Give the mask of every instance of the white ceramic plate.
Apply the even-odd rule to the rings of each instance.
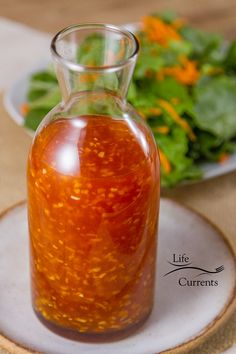
[[[20,112],[20,108],[23,103],[27,102],[27,92],[29,85],[29,80],[32,74],[48,67],[49,62],[45,60],[45,61],[31,69],[27,71],[18,78],[6,93],[4,99],[5,108],[9,113],[13,120],[19,125],[23,125],[24,120]],[[232,171],[236,169],[236,152],[225,162],[221,164],[217,163],[206,163],[200,165],[203,171],[203,180],[225,174]],[[137,23],[123,25],[128,29],[133,32],[137,31],[139,24]],[[33,132],[27,129],[27,132],[33,137]]]
[[[30,300],[27,218],[25,202],[12,208],[0,216],[0,334],[21,346],[40,352],[50,354],[134,354],[175,353],[176,348],[190,349],[199,344],[199,342],[227,318],[235,307],[235,290],[236,280],[235,257],[220,231],[199,215],[170,200],[164,199],[161,203],[159,242],[159,250],[157,268],[157,287],[153,312],[143,327],[130,337],[119,341],[101,344],[76,342],[59,336],[51,332],[40,323],[32,311]],[[172,265],[174,254],[176,259],[184,255],[189,258],[190,267],[181,258],[183,267],[176,264]],[[203,285],[186,286],[187,280],[192,282],[200,281]],[[188,267],[202,268],[211,273],[201,274],[203,270]],[[173,270],[176,272],[165,275]]]

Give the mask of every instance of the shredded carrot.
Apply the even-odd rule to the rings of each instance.
[[[25,103],[21,105],[20,110],[21,114],[24,116],[28,113],[30,109],[28,104],[26,103]]]
[[[161,149],[159,147],[159,153],[161,166],[162,166],[164,171],[168,174],[170,173],[172,168],[171,169],[171,165],[168,159]]]
[[[186,121],[178,114],[170,103],[162,99],[159,99],[158,102],[161,107],[168,113],[171,118],[185,130],[186,130],[189,136],[190,140],[194,141],[195,139],[196,141],[196,137],[192,129]]]
[[[172,22],[172,26],[178,30],[179,29],[183,27],[185,23],[186,22],[182,19],[176,19],[176,20]]]
[[[181,101],[177,98],[173,98],[172,97],[171,102],[173,105],[176,105]]]
[[[97,80],[98,76],[98,74],[93,74],[81,73],[79,80],[80,80],[80,83],[93,83]]]
[[[160,108],[156,107],[152,107],[152,108],[141,109],[139,110],[139,114],[145,119],[152,115],[158,116],[162,114],[162,110]]]
[[[158,43],[164,46],[166,46],[170,40],[174,40],[178,41],[182,39],[180,35],[177,31],[175,27],[162,21],[161,19],[155,17],[149,16],[148,16],[143,19],[143,24],[144,30],[147,34],[150,40]]]
[[[219,157],[219,163],[223,164],[224,163],[228,160],[229,160],[230,157],[229,154],[225,153],[222,153]]]
[[[167,67],[163,68],[157,73],[157,77],[159,80],[163,80],[165,76],[171,76],[173,77],[179,82],[186,85],[192,85],[196,83],[196,82],[199,78],[199,72],[197,68],[197,64],[196,61],[189,60],[187,57],[181,57],[180,60],[181,65],[179,65],[171,67]]]
[[[152,130],[154,132],[160,133],[163,134],[168,134],[170,130],[171,129],[167,126],[161,126],[157,127],[153,127]]]
[[[152,107],[154,108],[150,108],[148,113],[157,115],[161,115],[162,113],[161,109],[157,107]]]
[[[97,80],[98,76],[98,74],[86,73],[81,73],[80,78],[79,76],[80,83],[93,83]],[[86,65],[90,66],[91,67],[95,67],[96,65],[95,61],[94,60],[90,60],[88,61],[87,61]]]

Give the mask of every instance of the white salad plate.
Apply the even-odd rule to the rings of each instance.
[[[20,347],[41,353],[48,354],[137,354],[177,353],[179,349],[191,349],[197,346],[211,333],[225,321],[235,308],[236,265],[234,253],[223,234],[208,221],[198,214],[169,199],[161,199],[161,205],[155,299],[152,314],[142,327],[132,335],[122,340],[102,343],[90,343],[74,341],[58,336],[42,325],[36,317],[31,307],[29,273],[28,233],[27,224],[26,204],[23,202],[5,211],[0,217],[0,334]]]

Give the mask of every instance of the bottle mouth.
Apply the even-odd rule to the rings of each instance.
[[[132,32],[120,27],[107,24],[100,24],[92,23],[90,24],[83,24],[73,25],[65,28],[56,34],[52,40],[51,45],[51,51],[54,59],[60,64],[74,71],[83,72],[93,71],[97,72],[106,70],[108,72],[114,72],[119,70],[130,63],[135,62],[139,49],[139,43],[136,37]]]

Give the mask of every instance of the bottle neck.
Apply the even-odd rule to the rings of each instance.
[[[109,93],[117,97],[123,101],[125,101],[132,76],[135,64],[136,62],[132,61],[127,63],[122,67],[115,70],[111,70],[110,68],[102,67],[98,70],[94,70],[89,68],[83,71],[72,70],[72,69],[58,62],[55,62],[56,71],[59,84],[62,96],[63,103],[67,103],[71,98],[78,94],[82,92],[98,92]]]

